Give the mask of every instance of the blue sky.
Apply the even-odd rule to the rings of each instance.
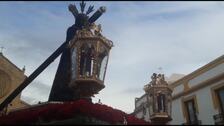
[[[103,103],[127,112],[132,112],[134,109],[134,97],[140,97],[144,92],[142,87],[150,81],[150,77],[153,72],[158,72],[158,68],[162,67],[166,77],[174,73],[188,74],[218,57],[224,54],[223,44],[224,38],[224,3],[222,2],[125,2],[87,2],[87,6],[91,4],[95,6],[95,10],[102,6],[106,6],[107,10],[96,23],[102,24],[103,35],[113,41],[115,46],[112,48],[105,80],[106,88],[101,91],[93,100],[97,102],[99,98]],[[25,74],[28,76],[55,50],[64,42],[67,28],[74,23],[74,18],[67,8],[68,5],[74,2],[36,2],[0,2],[0,46],[5,46],[4,55],[21,68],[25,65],[26,69]],[[50,65],[34,82],[23,91],[22,98],[29,103],[34,103],[47,100],[57,67],[59,61],[59,57],[55,62]]]

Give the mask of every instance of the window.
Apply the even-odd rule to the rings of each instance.
[[[188,101],[187,101],[183,104],[185,104],[185,107],[187,111],[188,123],[193,124],[195,124],[193,123],[197,121],[196,109],[195,104],[195,103],[193,99],[192,99]]]
[[[186,118],[186,124],[201,124],[201,122],[202,121],[198,120],[198,106],[197,102],[196,95],[191,95],[193,96],[183,98],[182,101],[183,116]]]
[[[224,83],[220,83],[215,86],[211,88],[211,91],[213,103],[215,109],[218,110],[218,111],[219,112],[214,115],[213,114],[213,118],[215,122],[215,124],[220,125],[218,124],[222,124],[223,126],[224,122],[224,113],[223,115],[224,111]]]
[[[220,108],[220,112],[223,113],[224,113],[224,86],[223,88],[216,90],[216,94],[217,94],[218,101]]]
[[[214,108],[215,109],[219,111],[219,113],[223,113],[224,111],[224,83],[221,83],[211,88],[211,93],[213,102]]]

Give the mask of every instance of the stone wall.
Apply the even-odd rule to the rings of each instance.
[[[0,93],[0,103],[2,103],[6,98],[11,93],[21,84],[26,77],[24,74],[24,72],[11,62],[4,56],[1,53],[0,56]],[[9,105],[7,109],[7,111],[8,111],[22,107],[28,106],[29,105],[22,101],[20,99],[21,94],[19,94]]]

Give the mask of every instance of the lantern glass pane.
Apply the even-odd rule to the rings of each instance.
[[[105,70],[106,72],[106,67],[108,59],[108,54],[104,46],[102,45],[101,45],[98,56],[97,72],[97,76],[100,80],[104,80]]]
[[[93,75],[93,69],[94,59],[94,55],[95,49],[93,44],[87,43],[89,44],[85,43],[81,46],[80,55],[81,53],[80,60],[80,75],[82,76],[86,76],[88,77]]]
[[[72,61],[71,65],[72,75],[72,79],[75,79],[76,77],[76,48],[74,48],[72,49],[71,58],[71,63]]]
[[[104,75],[106,70],[106,66],[108,58],[108,56],[105,56],[102,61],[100,71],[100,79],[103,80],[104,80]]]

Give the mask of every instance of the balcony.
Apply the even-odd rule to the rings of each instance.
[[[220,113],[215,115],[214,114],[213,118],[215,122],[215,125],[224,125],[224,113]]]

